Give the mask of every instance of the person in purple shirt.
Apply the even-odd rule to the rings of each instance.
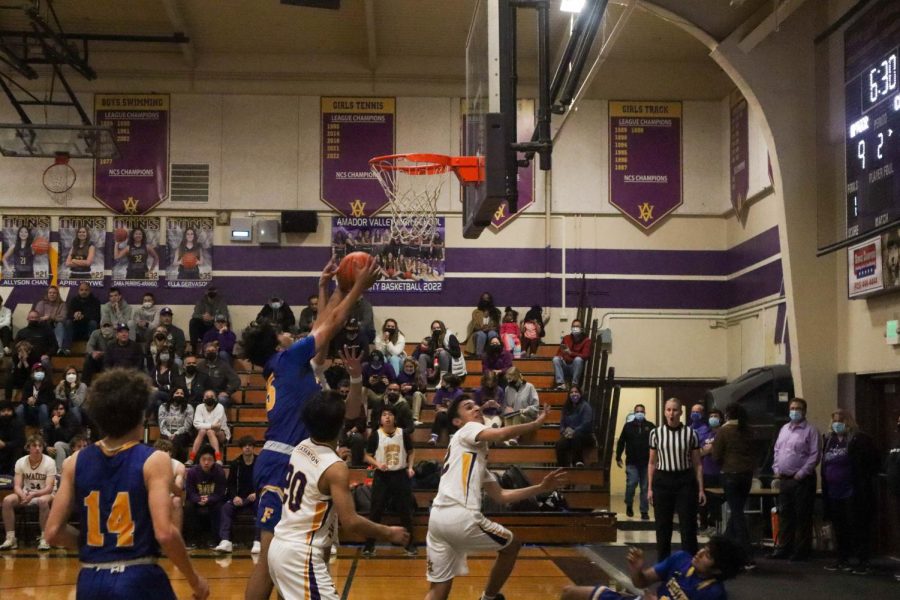
[[[704,482],[704,489],[721,487],[720,467],[712,456],[712,449],[716,434],[724,419],[722,411],[714,408],[709,411],[708,418],[704,418],[704,408],[702,404],[695,404],[691,410],[691,425],[698,437]],[[721,504],[709,498],[707,504],[699,507],[699,526],[705,535],[712,535],[714,532]],[[700,415],[696,419],[695,415]]]
[[[451,403],[464,393],[459,387],[460,379],[451,373],[448,373],[443,376],[440,386],[433,396],[433,404],[435,408],[435,415],[430,438],[428,442],[431,446],[436,445],[441,434],[445,430],[449,432],[451,422],[448,416],[448,409]]]
[[[188,470],[186,477],[185,488],[187,502],[184,511],[184,521],[190,530],[189,538],[194,545],[204,533],[210,536],[218,536],[220,525],[220,513],[225,497],[227,484],[226,477],[223,467],[215,462],[215,451],[208,445],[200,450],[198,456],[198,464]],[[200,529],[200,522],[204,522],[206,528]]]
[[[498,336],[489,341],[485,352],[482,359],[483,373],[489,372],[493,372],[497,375],[500,386],[505,388],[506,382],[505,373],[509,368],[513,366],[513,355],[503,347],[502,342]]]
[[[225,361],[230,363],[233,356],[234,347],[236,343],[236,335],[231,329],[227,316],[223,314],[215,315],[214,327],[210,328],[204,335],[202,339],[202,346],[204,347],[208,344],[214,342],[218,342],[219,346],[219,356]]]
[[[815,468],[819,460],[820,449],[819,434],[815,427],[806,420],[807,402],[800,398],[793,398],[789,405],[789,421],[780,430],[774,449],[773,472],[780,483],[778,501],[780,528],[777,545],[770,557],[777,559],[789,558],[793,561],[808,560],[811,550],[813,510],[817,484]]]

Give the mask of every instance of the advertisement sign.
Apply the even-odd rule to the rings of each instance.
[[[866,295],[884,289],[884,282],[882,266],[881,237],[877,237],[848,248],[848,296],[852,298]]]

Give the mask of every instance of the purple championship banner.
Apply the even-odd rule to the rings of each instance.
[[[2,285],[46,286],[56,278],[56,251],[50,243],[50,234],[51,220],[50,216],[36,215],[5,215],[3,219],[2,240]]]
[[[112,273],[113,285],[121,287],[157,287],[161,260],[159,254],[161,223],[160,217],[126,217],[116,216],[113,225],[114,230],[113,261]]]
[[[60,216],[58,229],[59,235],[59,286],[78,286],[83,280],[93,287],[104,287],[105,254],[107,231],[107,218],[102,216]]]
[[[370,288],[374,292],[442,292],[445,272],[445,217],[437,217],[436,233],[432,239],[418,244],[401,244],[391,238],[391,217],[332,217],[332,254],[338,261],[351,252],[362,251],[377,257],[384,275]]]
[[[526,168],[518,168],[518,199],[517,212],[510,214],[508,203],[505,199],[493,216],[490,227],[495,231],[499,231],[517,216],[523,212],[535,202],[534,184],[535,186],[534,170],[535,160],[531,160]],[[534,131],[535,123],[535,103],[533,99],[518,99],[517,104],[517,142],[530,142]],[[524,153],[517,153],[520,159],[524,159]]]
[[[730,196],[732,205],[739,219],[743,218],[744,203],[746,202],[749,190],[749,142],[748,138],[749,126],[748,104],[745,98],[736,90],[731,96],[730,111],[730,149],[729,153],[730,183]]]
[[[166,270],[166,282],[168,288],[178,288],[204,287],[212,280],[213,268],[214,218],[210,217],[166,217],[166,241],[168,256],[172,259]]]
[[[610,203],[644,230],[650,230],[682,204],[682,103],[676,102],[609,101],[610,175]]]
[[[380,184],[370,170],[369,160],[376,156],[393,154],[395,145],[395,98],[343,97],[321,97],[322,144],[321,153],[321,197],[323,202],[344,216],[365,217],[374,215],[387,205],[388,200]]]
[[[116,159],[99,159],[94,162],[93,196],[110,209],[119,214],[146,214],[168,197],[168,184],[170,97],[166,94],[96,94],[94,100],[95,124],[112,128],[120,156]]]

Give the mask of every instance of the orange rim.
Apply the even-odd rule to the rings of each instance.
[[[462,184],[478,183],[483,180],[483,158],[476,156],[454,156],[426,153],[411,153],[379,156],[370,159],[369,163],[372,168],[380,171],[397,172],[415,176],[424,175],[435,175],[444,173],[452,169]],[[402,164],[402,162],[407,162],[415,164]]]

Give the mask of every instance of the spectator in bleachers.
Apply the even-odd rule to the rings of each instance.
[[[160,307],[155,304],[155,296],[149,292],[145,292],[142,299],[142,303],[139,307],[133,308],[132,315],[132,319],[130,323],[133,339],[139,343],[144,344],[149,341],[150,333],[159,325],[159,315]]]
[[[310,332],[313,324],[317,317],[318,313],[318,295],[314,294],[309,296],[307,306],[302,309],[297,324],[298,331],[302,334]]]
[[[45,370],[42,363],[36,363],[32,366],[30,380],[25,383],[21,392],[21,401],[15,412],[18,418],[28,427],[46,428],[50,421],[50,406],[54,399],[54,387],[51,378]]]
[[[12,311],[4,305],[2,296],[0,296],[0,346],[2,344],[3,354],[8,355],[12,355],[12,342],[13,338],[12,325]]]
[[[168,401],[174,388],[184,388],[184,382],[176,366],[174,353],[170,347],[163,347],[157,355],[155,363],[148,371],[151,380],[154,393],[148,405],[148,416],[152,422],[156,420],[159,408],[163,403]]]
[[[512,425],[530,422],[536,419],[540,408],[538,394],[533,384],[526,381],[517,367],[511,367],[506,372],[507,385],[504,394],[504,406],[503,410],[505,425]],[[507,439],[506,445],[518,445],[518,438]]]
[[[151,368],[156,364],[158,355],[164,350],[173,355],[177,362],[177,354],[174,350],[174,347],[169,340],[170,336],[163,326],[159,326],[153,332],[153,334],[146,345],[145,360],[146,364]]]
[[[721,468],[712,455],[714,440],[724,420],[724,416],[721,410],[714,408],[709,411],[705,419],[699,422],[706,427],[693,427],[698,436],[705,489],[721,487]],[[709,536],[716,534],[721,506],[717,495],[708,498],[706,504],[701,506],[699,512],[699,521],[700,533]],[[694,411],[699,409],[702,415],[704,408],[702,404],[695,404],[692,408],[692,425]]]
[[[411,408],[414,425],[421,425],[420,416],[421,408],[425,398],[424,394],[425,388],[421,383],[421,379],[418,374],[418,364],[414,359],[409,357],[404,360],[402,368],[397,378],[397,383],[399,384],[402,397],[405,399]]]
[[[371,509],[369,519],[375,523],[380,523],[389,501],[393,500],[402,526],[410,533],[410,540],[405,549],[407,556],[416,556],[418,552],[413,541],[412,522],[415,504],[410,479],[414,476],[413,461],[414,450],[410,434],[399,427],[395,421],[396,415],[392,406],[386,406],[380,414],[379,420],[380,426],[374,429],[368,439],[365,457],[366,463],[374,468]],[[374,538],[367,538],[362,555],[369,558],[375,555]]]
[[[20,458],[15,465],[13,493],[6,496],[2,504],[2,516],[7,539],[0,546],[0,550],[12,550],[18,547],[15,531],[15,512],[17,508],[33,505],[38,507],[41,534],[37,549],[43,551],[51,549],[44,537],[44,531],[50,507],[57,472],[56,465],[52,458],[44,453],[44,441],[40,435],[33,435],[28,437],[26,444],[27,455]]]
[[[401,394],[400,386],[396,381],[389,384],[383,397],[369,405],[370,409],[370,419],[369,421],[371,430],[377,429],[381,423],[381,412],[388,407],[394,412],[394,422],[396,426],[412,436],[415,426],[411,408],[409,404]]]
[[[221,511],[219,533],[220,543],[215,547],[215,552],[230,553],[234,550],[231,540],[232,523],[236,513],[248,513],[255,516],[257,508],[257,497],[253,479],[253,467],[256,457],[254,451],[255,439],[250,435],[241,437],[238,443],[241,448],[241,455],[229,462],[226,496]],[[255,529],[254,546],[259,545],[259,530]]]
[[[223,315],[226,321],[230,321],[228,305],[220,295],[216,286],[211,283],[206,286],[205,292],[195,305],[189,324],[190,341],[192,346],[195,350],[202,347],[201,341],[206,332],[213,328],[216,315]]]
[[[361,362],[366,363],[369,359],[369,348],[371,340],[361,328],[359,321],[355,317],[349,318],[344,327],[334,338],[331,344],[330,356],[334,357],[338,355],[339,351],[344,348],[359,352]]]
[[[593,413],[589,403],[582,396],[581,388],[574,384],[568,391],[568,396],[563,406],[560,424],[560,438],[556,444],[557,464],[561,467],[568,467],[573,466],[577,468],[584,467],[584,449],[590,447],[593,442]]]
[[[57,353],[58,347],[57,341],[53,331],[49,325],[40,319],[40,313],[32,309],[27,316],[28,325],[18,331],[15,338],[15,342],[26,341],[32,345],[33,352],[39,356],[41,361],[46,363],[49,368],[49,357]]]
[[[208,446],[204,446],[197,455],[198,464],[187,470],[185,485],[186,502],[184,512],[188,530],[188,539],[196,546],[202,538],[217,538],[219,530],[221,511],[225,496],[227,483],[224,469],[216,460],[218,453]]]
[[[211,388],[208,375],[200,370],[198,364],[198,358],[192,354],[188,354],[184,359],[184,384],[185,394],[187,401],[190,406],[195,407],[202,402],[204,392]]]
[[[64,338],[62,346],[65,355],[69,352],[73,341],[88,340],[93,331],[97,329],[101,321],[101,305],[99,300],[93,293],[90,286],[87,282],[80,282],[76,293],[69,293],[67,300],[67,317],[64,323]]]
[[[63,462],[70,453],[69,441],[81,430],[80,422],[68,411],[64,402],[57,401],[51,406],[50,417],[50,424],[44,428],[43,433],[47,448],[47,453],[56,460],[57,472],[61,472]]]
[[[109,346],[115,342],[115,333],[112,323],[104,321],[99,329],[95,330],[91,335],[86,345],[86,352],[82,370],[82,379],[86,385],[90,385],[92,379],[94,375],[102,372],[104,365],[104,357]]]
[[[376,333],[373,310],[371,303],[364,296],[360,296],[356,303],[349,309],[348,319],[354,319],[358,322],[361,333],[370,344],[375,340]]]
[[[220,355],[218,345],[214,342],[204,346],[204,360],[198,363],[198,372],[203,373],[208,379],[207,385],[217,396],[219,402],[227,408],[231,405],[231,395],[241,387],[240,379],[232,367],[229,361],[223,360]]]
[[[504,390],[498,383],[498,377],[496,373],[492,371],[487,371],[482,374],[480,387],[473,393],[473,399],[481,409],[484,422],[486,425],[494,427],[501,427],[503,423],[501,415],[504,402]]]
[[[221,464],[223,455],[222,450],[230,436],[225,409],[221,403],[217,402],[215,393],[211,390],[207,390],[204,394],[202,403],[195,408],[193,425],[197,432],[189,458],[186,465],[192,465],[202,444],[208,443],[213,449],[216,461]]]
[[[522,343],[520,337],[520,328],[517,321],[518,313],[510,307],[506,307],[500,326],[500,336],[505,350],[509,352],[516,358],[520,357],[522,353]]]
[[[20,341],[14,344],[14,353],[11,368],[6,380],[5,393],[6,400],[12,401],[16,399],[13,396],[14,390],[19,391],[23,385],[29,381],[31,377],[31,366],[40,361],[40,354],[35,352],[30,342],[26,341]]]
[[[128,323],[132,320],[133,314],[133,309],[122,296],[118,287],[111,287],[108,294],[108,302],[101,306],[101,323],[110,323],[114,324],[119,323]]]
[[[25,442],[25,432],[23,423],[15,417],[12,403],[8,400],[2,400],[0,404],[0,474],[9,475],[13,473],[16,460],[21,455]]]
[[[399,329],[396,319],[388,318],[383,323],[381,336],[376,338],[374,343],[375,349],[382,352],[395,373],[399,373],[401,369],[402,364],[406,357],[405,346],[405,337]]]
[[[165,328],[168,334],[168,341],[173,345],[175,353],[177,357],[184,357],[186,352],[186,341],[184,331],[172,323],[173,319],[173,313],[172,309],[168,307],[163,307],[159,313],[159,327]]]
[[[161,438],[170,441],[172,445],[172,455],[179,460],[184,460],[187,447],[191,444],[194,415],[194,408],[187,401],[184,387],[177,386],[172,390],[171,395],[158,409],[158,425]]]
[[[154,443],[154,448],[167,453],[170,457],[173,473],[173,481],[170,496],[172,503],[172,522],[176,529],[181,533],[183,523],[186,469],[184,464],[177,458],[173,454],[173,446],[172,442],[166,439],[160,438]]]
[[[526,357],[531,357],[536,355],[541,341],[545,334],[542,307],[538,305],[534,305],[526,312],[521,325],[521,337],[523,350]]]
[[[563,338],[556,355],[552,359],[555,375],[555,382],[558,389],[567,389],[567,381],[573,384],[582,385],[582,374],[586,363],[591,356],[591,340],[583,330],[581,320],[575,319],[572,324],[570,333]]]
[[[451,373],[448,373],[443,376],[439,387],[435,393],[432,400],[435,410],[431,433],[428,443],[431,445],[436,445],[441,434],[445,431],[450,432],[451,422],[448,415],[449,406],[452,402],[463,394],[463,390],[459,388],[460,379]]]
[[[370,354],[368,363],[364,366],[363,375],[364,381],[371,385],[374,379],[384,384],[385,389],[387,384],[396,380],[396,372],[393,368],[390,363],[386,362],[384,354],[379,350],[373,350]]]
[[[341,357],[339,356],[333,358],[329,367],[324,371],[323,376],[327,384],[329,389],[338,389],[342,381],[349,380],[350,376]]]
[[[43,298],[34,305],[33,310],[38,313],[40,321],[52,329],[56,341],[57,349],[57,353],[64,354],[65,323],[67,316],[67,307],[65,302],[61,299],[58,286],[52,285],[47,288]]]
[[[635,489],[640,485],[639,500],[639,507],[642,520],[649,520],[649,505],[647,497],[648,487],[647,471],[649,456],[649,436],[655,425],[646,419],[646,410],[643,404],[636,404],[633,410],[632,418],[624,424],[617,443],[616,454],[616,463],[619,468],[623,468],[622,455],[624,451],[626,457],[624,466],[626,470],[626,489],[625,494],[626,514],[629,518],[634,516],[633,503]]]
[[[234,347],[237,340],[236,335],[232,330],[226,316],[221,313],[215,316],[214,326],[205,333],[202,340],[203,347],[205,348],[212,343],[217,343],[219,355],[222,360],[231,363],[234,351]]]
[[[483,355],[485,346],[490,338],[498,336],[501,318],[500,310],[494,305],[492,294],[485,292],[481,296],[477,306],[473,311],[471,320],[468,326],[468,351],[475,354],[479,359]]]
[[[437,382],[443,373],[451,373],[451,358],[450,349],[452,345],[459,349],[459,343],[452,331],[448,330],[443,322],[435,319],[431,324],[431,336],[423,341],[417,349],[414,355],[418,362],[422,385]]]
[[[492,372],[498,377],[498,383],[502,386],[506,386],[506,371],[513,366],[513,357],[511,353],[504,348],[500,338],[492,338],[488,344],[482,360],[482,373]]]
[[[273,294],[259,312],[256,317],[257,322],[267,320],[273,323],[279,329],[284,332],[290,331],[295,325],[295,317],[290,306],[280,296]]]
[[[65,372],[64,377],[57,385],[54,391],[55,399],[64,403],[69,413],[77,420],[78,424],[83,426],[85,423],[82,407],[86,399],[87,393],[87,386],[79,377],[76,367],[68,367]]]
[[[107,345],[104,355],[104,369],[121,368],[125,368],[143,370],[144,366],[144,356],[139,344],[130,338],[130,328],[127,322],[118,322],[115,327],[115,340]]]

